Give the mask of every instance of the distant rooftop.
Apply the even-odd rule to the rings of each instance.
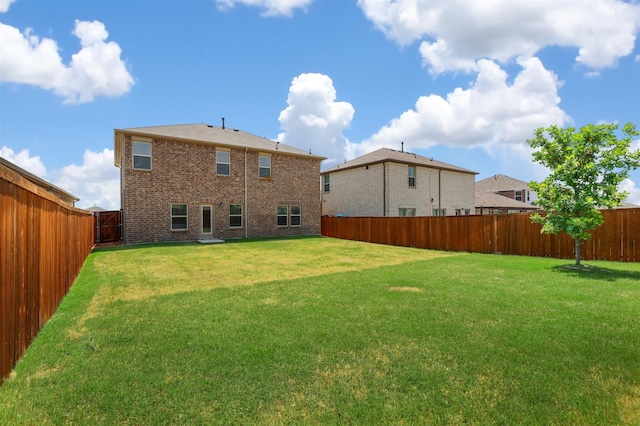
[[[519,180],[505,175],[497,174],[487,178],[476,182],[476,190],[481,191],[500,191],[517,190],[528,189],[529,183],[521,180]]]
[[[390,161],[412,165],[424,166],[437,169],[447,170],[471,174],[478,174],[476,172],[439,161],[413,153],[385,148],[382,148],[354,159],[340,164],[324,171],[321,174],[329,173],[357,167]]]

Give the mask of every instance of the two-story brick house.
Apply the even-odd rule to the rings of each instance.
[[[412,153],[383,148],[321,172],[322,198],[322,215],[344,214],[351,216],[417,216],[460,215],[473,214],[475,201],[475,178],[476,172]]]
[[[121,174],[121,200],[123,216],[123,239],[126,244],[149,242],[202,240],[273,236],[320,235],[320,199],[318,182],[322,157],[308,152],[239,130],[201,124],[194,124],[114,129],[115,163]]]

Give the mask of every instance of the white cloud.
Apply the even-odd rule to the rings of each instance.
[[[9,147],[4,146],[0,148],[0,156],[39,177],[45,179],[64,190],[78,197],[80,201],[76,203],[76,207],[87,208],[97,205],[108,210],[120,210],[120,180],[119,169],[114,166],[113,155],[114,151],[106,148],[99,152],[94,152],[90,150],[86,150],[83,156],[83,162],[80,166],[73,164],[64,167],[59,170],[48,173],[39,156],[31,156],[26,149],[17,153]],[[47,179],[49,174],[51,178]]]
[[[640,28],[640,3],[614,0],[557,1],[553,2],[498,0],[485,1],[469,0],[454,0],[431,2],[416,0],[358,0],[359,4],[366,16],[370,20],[391,39],[403,46],[419,40],[424,63],[434,73],[456,70],[475,71],[478,58],[487,58],[502,62],[521,56],[531,56],[546,46],[554,45],[578,48],[577,61],[592,68],[601,68],[615,66],[619,58],[633,53],[637,32]]]
[[[8,11],[10,5],[14,0],[0,0],[0,13],[4,13],[4,12]]]
[[[125,62],[120,58],[121,50],[118,44],[112,41],[106,42],[108,35],[104,24],[98,21],[75,21],[74,33],[80,40],[82,47],[80,51],[72,55],[70,64],[66,67],[58,53],[59,49],[56,41],[48,38],[41,39],[33,34],[30,28],[21,33],[17,28],[0,23],[0,81],[33,85],[50,90],[65,98],[65,103],[81,103],[93,101],[96,96],[104,96],[111,97],[123,95],[129,91],[134,82],[126,67]]]
[[[280,15],[289,17],[293,15],[293,9],[300,8],[306,11],[306,7],[315,0],[216,0],[219,9],[223,10],[227,10],[233,7],[237,4],[242,4],[248,6],[258,7],[265,10],[260,15],[267,17]]]
[[[114,166],[114,151],[106,148],[99,152],[94,152],[90,150],[86,150],[83,156],[83,163],[79,165],[71,164],[54,173],[57,177],[54,184],[79,197],[80,201],[76,203],[76,207],[87,208],[97,205],[108,210],[116,210],[120,208],[120,180],[119,169]]]
[[[619,187],[620,190],[625,191],[629,193],[626,200],[628,202],[640,206],[640,187],[637,186],[635,182],[627,178],[622,181]]]
[[[0,157],[1,157],[11,162],[25,170],[41,178],[45,179],[47,174],[46,169],[39,156],[32,157],[27,149],[24,149],[17,153],[10,148],[3,145],[0,149]]]
[[[350,146],[352,155],[358,155],[383,147],[396,146],[403,141],[407,147],[426,148],[440,144],[455,147],[481,146],[489,152],[502,149],[506,146],[522,144],[532,137],[535,129],[553,124],[563,126],[570,119],[559,106],[560,100],[557,91],[560,83],[554,73],[546,69],[537,58],[519,59],[522,70],[515,78],[512,84],[508,84],[506,72],[494,62],[487,60],[479,60],[477,66],[479,71],[476,80],[469,89],[456,88],[444,98],[436,95],[420,96],[413,109],[406,111],[361,144]]]
[[[327,163],[345,160],[345,148],[349,142],[342,133],[351,123],[355,110],[349,102],[336,102],[336,91],[330,78],[322,74],[310,73],[299,75],[292,80],[287,101],[288,107],[280,113],[279,118],[283,132],[279,134],[277,139],[281,142],[306,150],[310,149],[314,153],[328,157]]]

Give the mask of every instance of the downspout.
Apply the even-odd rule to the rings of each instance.
[[[248,209],[247,176],[247,156],[248,148],[245,148],[244,163],[244,193],[245,215],[245,238],[248,238]]]
[[[440,215],[441,211],[441,175],[442,169],[439,169],[439,179],[438,198],[438,216]]]
[[[120,238],[123,243],[127,245],[126,232],[126,223],[125,202],[126,192],[124,187],[125,181],[125,156],[126,140],[124,136],[122,136],[121,149],[120,174],[120,188],[121,204],[120,209],[121,213],[120,222]]]
[[[387,163],[383,162],[383,217],[386,216],[386,164]]]

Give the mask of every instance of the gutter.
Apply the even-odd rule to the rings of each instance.
[[[248,148],[245,148],[244,161],[244,193],[245,215],[245,238],[248,238],[248,222],[249,224],[248,217],[248,196],[247,187],[248,189],[247,180],[247,158]]]
[[[386,216],[387,207],[386,206],[387,202],[386,197],[386,162],[382,162],[383,168],[383,217]]]

